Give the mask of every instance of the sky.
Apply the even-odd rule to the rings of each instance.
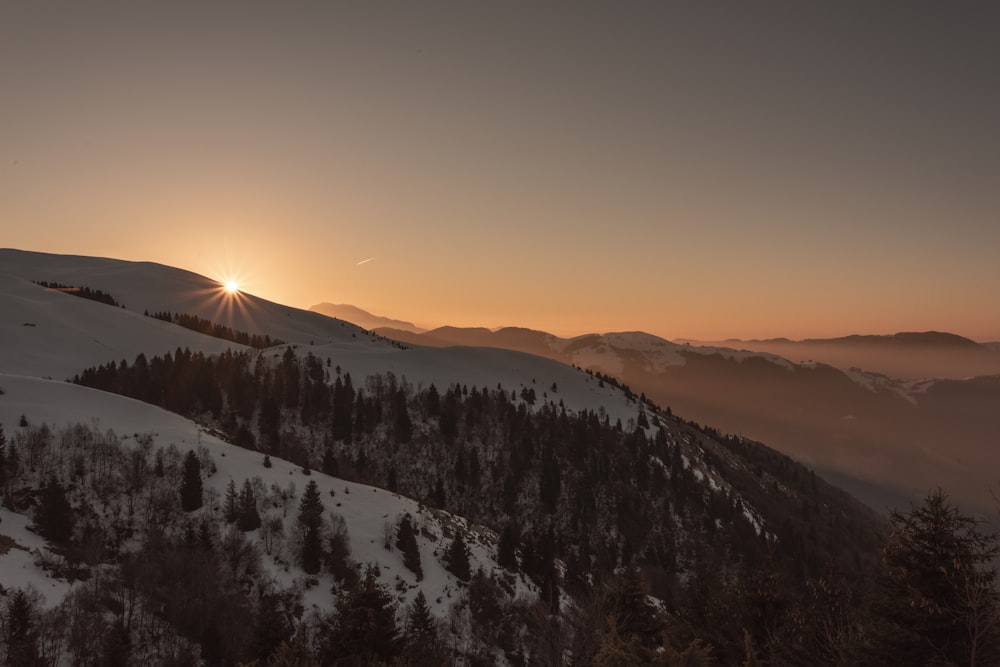
[[[424,326],[529,326],[562,335],[639,329],[669,338],[795,338],[942,329],[982,340],[1000,340],[1000,5],[988,2],[716,2],[287,2],[11,2],[0,4],[0,247],[156,261],[222,279],[237,278],[247,292],[296,307],[345,302]]]

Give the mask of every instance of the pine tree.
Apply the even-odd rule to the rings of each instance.
[[[52,474],[42,491],[40,502],[34,518],[41,534],[52,542],[59,544],[65,543],[71,538],[74,521],[72,510],[62,486]]]
[[[416,575],[417,581],[421,581],[423,577],[419,549],[410,514],[406,513],[401,519],[398,525],[395,545],[403,555],[404,565]]]
[[[444,557],[445,568],[463,582],[468,582],[471,578],[471,567],[469,559],[469,552],[463,536],[459,531],[446,551]]]
[[[878,594],[873,605],[874,621],[869,632],[875,658],[909,664],[996,664],[1000,657],[1000,608],[996,584],[996,571],[992,563],[998,552],[996,537],[981,533],[974,518],[963,515],[939,490],[928,495],[923,505],[906,514],[893,511],[890,516],[892,527],[878,579]]]
[[[409,610],[403,640],[404,646],[401,663],[410,667],[436,667],[447,663],[447,652],[438,632],[435,621],[428,608],[425,595],[422,590],[417,593]]]
[[[539,482],[539,494],[544,510],[550,514],[556,511],[559,496],[561,489],[561,473],[559,464],[555,457],[551,447],[546,446],[542,454],[542,463]]]
[[[6,445],[7,441],[2,424],[0,424],[0,487],[5,487],[8,479],[8,473]]]
[[[291,638],[293,629],[291,623],[281,607],[278,594],[264,592],[260,595],[254,619],[254,624],[251,654],[260,660],[266,659],[279,650],[281,646],[287,646],[286,642]]]
[[[127,667],[132,664],[130,660],[132,649],[131,635],[121,619],[117,619],[106,631],[101,646],[101,667]]]
[[[299,523],[310,528],[318,529],[323,520],[323,514],[324,508],[318,486],[315,480],[310,480],[307,485],[304,491],[300,502],[298,518]]]
[[[354,591],[340,598],[326,634],[321,659],[322,663],[348,667],[359,667],[382,663],[391,663],[400,652],[399,629],[396,623],[396,606],[393,596],[385,587],[378,583],[376,570],[369,566],[362,581]]]
[[[308,574],[317,574],[320,570],[323,558],[322,542],[319,533],[318,527],[314,525],[308,525],[303,538],[303,543],[301,555],[301,565],[304,571]]]
[[[240,512],[237,521],[237,527],[243,532],[255,530],[261,526],[261,520],[257,509],[256,498],[252,486],[248,480],[245,480],[240,496],[239,501]]]
[[[433,496],[433,502],[437,508],[444,509],[446,504],[446,497],[443,482],[441,478],[437,478]]]
[[[659,612],[649,601],[647,588],[637,568],[628,568],[622,577],[613,583],[605,593],[604,606],[621,635],[626,638],[636,636],[643,645],[650,647],[660,639],[664,624]]]
[[[505,525],[500,534],[497,547],[497,564],[510,571],[516,571],[518,566],[516,554],[516,535],[514,526],[509,523]]]
[[[18,588],[10,599],[7,612],[7,667],[40,667],[44,664],[40,657],[34,619],[35,612],[32,603],[24,592]]]
[[[339,465],[336,457],[333,452],[332,448],[328,448],[324,453],[321,464],[321,469],[323,473],[332,476],[339,476]]]
[[[223,514],[224,518],[227,523],[235,523],[239,517],[240,513],[240,509],[237,491],[236,492],[235,482],[231,479],[227,486],[223,510]]]
[[[409,416],[405,392],[401,388],[396,394],[394,401],[394,412],[393,433],[397,442],[402,443],[408,443],[412,435],[412,423]]]
[[[201,466],[197,456],[193,450],[189,450],[185,457],[183,464],[183,475],[180,490],[181,504],[183,511],[190,512],[196,510],[202,506],[203,500],[203,491],[201,477]]]

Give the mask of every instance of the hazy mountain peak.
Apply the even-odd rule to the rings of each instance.
[[[411,322],[375,315],[359,307],[348,304],[335,304],[324,302],[310,306],[309,310],[321,314],[350,322],[367,329],[373,329],[385,327],[416,333],[421,333],[426,331]]]

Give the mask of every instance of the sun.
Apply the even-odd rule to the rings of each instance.
[[[236,294],[239,290],[239,283],[234,280],[226,280],[223,284],[225,291],[230,294]]]

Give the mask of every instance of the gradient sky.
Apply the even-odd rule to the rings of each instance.
[[[983,339],[1000,337],[1000,3],[906,2],[769,3],[666,2],[481,3],[7,2],[0,7],[0,246],[161,262],[220,278],[235,274],[253,294],[303,308],[324,301],[350,304],[424,325],[523,325],[563,334],[641,329],[670,338],[800,337],[938,329]]]

